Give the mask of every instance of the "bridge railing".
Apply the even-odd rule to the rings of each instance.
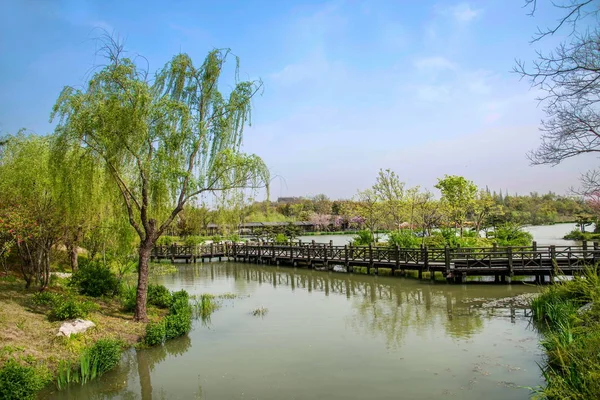
[[[272,243],[238,243],[204,244],[193,246],[172,245],[155,246],[152,255],[157,258],[228,256],[249,258],[294,259],[358,262],[409,264],[445,263],[447,267],[452,263],[467,267],[493,267],[499,265],[495,260],[509,260],[514,268],[524,268],[538,266],[550,266],[558,260],[562,263],[575,264],[600,262],[600,249],[596,241],[591,247],[585,242],[580,246],[525,246],[513,247],[431,248],[424,246],[420,248],[409,248],[374,246],[355,246],[351,245],[335,246],[331,244],[301,243],[276,244]]]

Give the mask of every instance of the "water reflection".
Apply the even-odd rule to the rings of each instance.
[[[532,353],[537,350],[535,339],[519,322],[512,324],[508,318],[495,318],[471,306],[473,299],[494,299],[531,291],[527,286],[473,285],[451,285],[407,279],[371,276],[235,263],[208,263],[201,265],[181,265],[175,274],[154,278],[172,290],[185,289],[192,294],[233,292],[241,297],[227,301],[213,316],[211,329],[204,328],[199,321],[189,336],[170,341],[164,346],[128,351],[117,369],[88,385],[53,394],[49,398],[135,399],[200,398],[257,398],[268,399],[291,398],[396,398],[399,390],[407,390],[406,398],[422,399],[443,397],[443,393],[459,394],[466,399],[478,399],[485,395],[490,399],[525,398],[505,391],[497,382],[510,381],[522,386],[536,386],[538,374]],[[494,380],[485,377],[474,369],[482,356],[489,357]],[[269,307],[269,314],[263,319],[251,317],[249,310],[259,305]],[[522,368],[530,368],[534,372],[517,376],[503,366],[510,362]],[[389,371],[396,371],[407,382],[422,382],[408,387],[389,377]],[[468,386],[473,377],[479,377],[478,386]],[[435,384],[430,384],[429,377],[435,373]]]
[[[169,284],[183,284],[187,282],[207,280],[212,281],[233,278],[237,292],[252,291],[252,284],[289,287],[291,291],[304,290],[310,293],[321,292],[328,296],[332,294],[344,296],[349,299],[354,299],[353,306],[355,312],[348,322],[348,326],[359,332],[366,332],[373,336],[380,335],[385,338],[388,347],[396,348],[401,345],[405,334],[409,330],[421,335],[437,325],[441,325],[449,337],[466,339],[483,330],[483,318],[490,318],[471,306],[471,300],[482,298],[491,299],[509,296],[531,291],[531,289],[521,285],[509,286],[475,285],[451,285],[426,281],[330,272],[324,272],[293,268],[231,263],[209,264],[183,267],[178,276],[173,276]]]

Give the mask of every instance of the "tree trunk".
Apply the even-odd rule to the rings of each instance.
[[[78,257],[77,246],[73,243],[68,243],[67,246],[71,268],[73,273],[77,272],[78,268]]]
[[[148,321],[146,308],[149,266],[148,266],[153,244],[151,240],[144,240],[140,245],[139,249],[138,272],[138,282],[135,313],[133,318],[137,321],[146,322]]]

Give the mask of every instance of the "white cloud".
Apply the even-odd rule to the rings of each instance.
[[[414,64],[417,69],[422,70],[455,70],[457,67],[457,65],[444,57],[438,56],[431,57],[421,58],[416,60]]]
[[[481,14],[482,10],[476,10],[472,8],[468,3],[461,3],[451,8],[452,15],[456,21],[463,23],[467,23],[476,18]]]

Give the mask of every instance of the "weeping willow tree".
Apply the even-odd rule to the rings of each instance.
[[[200,66],[195,66],[187,54],[177,54],[150,80],[147,72],[137,65],[135,60],[125,57],[122,45],[109,38],[103,42],[107,64],[96,72],[83,90],[65,86],[54,106],[51,119],[59,118],[55,134],[60,148],[76,147],[82,149],[97,162],[105,167],[119,191],[127,212],[129,222],[139,237],[138,283],[135,320],[147,321],[146,304],[148,277],[148,264],[153,246],[189,201],[202,193],[265,187],[269,179],[269,172],[262,160],[256,155],[247,155],[240,152],[244,127],[250,122],[251,100],[262,85],[259,81],[239,81],[238,74],[239,61],[236,59],[232,88],[226,96],[219,91],[219,82],[225,63],[232,56],[228,50],[212,50]]]

